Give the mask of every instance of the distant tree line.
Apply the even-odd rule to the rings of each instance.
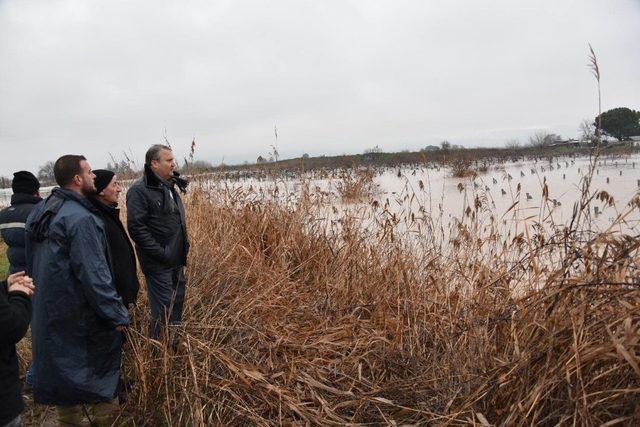
[[[634,137],[640,137],[640,111],[636,111],[625,107],[619,107],[604,112],[593,120],[583,120],[578,127],[578,132],[579,138],[576,142],[591,144],[601,141],[603,136],[607,136],[615,138],[619,141],[627,141]],[[563,138],[559,135],[542,131],[538,131],[529,137],[528,147],[539,148],[548,147],[563,141]],[[505,144],[505,148],[513,149],[522,148],[520,142],[514,139],[510,139]]]

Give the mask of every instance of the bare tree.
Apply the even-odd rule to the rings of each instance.
[[[529,143],[528,145],[532,147],[540,147],[544,145],[544,141],[547,135],[547,133],[543,131],[538,131],[529,137]]]
[[[0,178],[0,188],[9,188],[11,187],[12,179],[2,176]]]
[[[544,131],[537,131],[535,134],[529,137],[529,145],[532,147],[544,147],[549,146],[562,138],[560,136],[552,133],[548,133]]]
[[[584,141],[591,142],[595,141],[596,137],[595,129],[593,124],[589,119],[584,119],[580,124],[578,130],[581,140]]]
[[[53,184],[55,180],[54,171],[54,161],[48,161],[43,165],[39,167],[37,175],[40,182],[44,184]]]

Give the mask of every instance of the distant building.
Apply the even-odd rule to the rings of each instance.
[[[580,146],[581,142],[581,141],[574,139],[557,139],[552,143],[548,145],[551,147],[576,147]]]
[[[263,164],[267,162],[267,160],[261,156],[259,156],[256,161],[256,164]]]
[[[630,146],[634,146],[635,142],[631,139],[630,138],[625,140],[620,141],[616,139],[611,140],[611,139],[607,140],[606,144],[602,144],[608,147]]]

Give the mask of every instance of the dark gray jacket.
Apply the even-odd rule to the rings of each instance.
[[[147,273],[186,265],[189,244],[187,234],[184,206],[178,192],[174,188],[174,183],[161,180],[151,169],[145,166],[145,172],[142,178],[134,183],[127,193],[126,197],[127,213],[127,223],[129,234],[135,245],[143,270]]]
[[[26,270],[25,243],[25,224],[28,217],[31,212],[42,199],[37,196],[18,193],[14,193],[11,199],[11,206],[0,211],[0,233],[4,242],[8,245],[7,256],[10,265],[9,270],[9,274]]]
[[[34,379],[34,398],[37,403],[57,405],[70,405],[108,401],[116,396],[121,360],[122,334],[116,331],[116,326],[129,324],[128,313],[116,291],[114,284],[108,244],[103,222],[89,200],[68,189],[55,189],[47,199],[39,204],[29,217],[26,224],[28,273],[33,277],[37,290],[33,298],[32,343]]]
[[[16,291],[8,293],[6,281],[1,281],[0,286],[0,405],[0,426],[7,424],[21,413],[24,408],[21,383],[19,379],[19,372],[18,357],[16,351],[16,344],[23,338],[27,331],[31,315],[31,300],[26,294]]]

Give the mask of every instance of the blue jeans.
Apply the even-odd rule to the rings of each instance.
[[[27,369],[25,379],[26,383],[30,386],[33,386],[33,382],[34,376],[32,366],[34,365],[31,362]]]
[[[146,278],[148,297],[151,309],[152,320],[151,331],[152,338],[158,339],[166,324],[170,326],[176,326],[181,324],[186,284],[184,276],[184,268],[181,266],[176,268],[150,272],[143,270]],[[173,346],[177,346],[177,337],[175,334],[172,341]]]

